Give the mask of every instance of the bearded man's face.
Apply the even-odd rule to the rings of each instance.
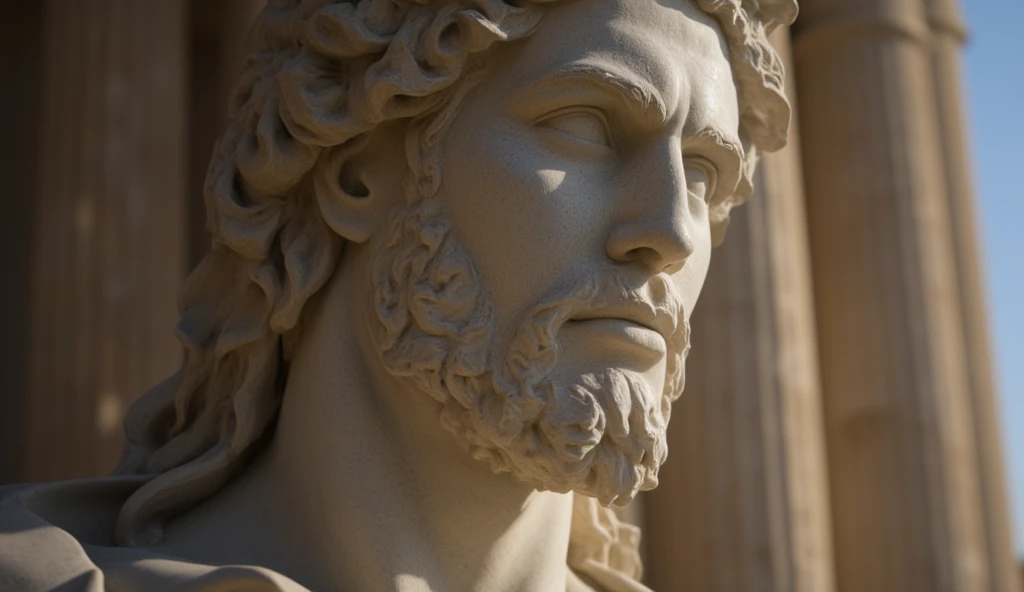
[[[726,145],[738,145],[739,113],[726,46],[716,22],[684,0],[665,3],[600,0],[552,7],[533,37],[499,48],[487,64],[487,75],[468,96],[440,147],[440,190],[393,212],[388,233],[371,241],[375,312],[373,337],[389,372],[408,377],[443,406],[442,420],[475,457],[540,489],[581,492],[607,503],[627,503],[640,490],[653,488],[667,452],[665,435],[671,402],[681,394],[690,315],[706,275],[711,246],[707,204],[714,196],[718,176],[734,176],[740,164]]]

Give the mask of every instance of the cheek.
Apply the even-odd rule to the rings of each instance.
[[[706,279],[710,264],[712,248],[710,232],[706,225],[695,232],[699,233],[695,238],[695,250],[681,270],[672,276],[672,280],[675,285],[677,293],[684,302],[687,315],[692,314]]]
[[[512,124],[469,118],[455,123],[447,142],[439,196],[452,222],[456,234],[472,257],[495,302],[500,324],[507,326],[549,291],[552,285],[569,274],[582,259],[592,259],[602,244],[599,231],[604,214],[600,179],[583,165],[562,162],[540,148],[527,130],[516,129]]]

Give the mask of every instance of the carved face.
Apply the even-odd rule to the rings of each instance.
[[[362,353],[359,365],[399,398],[407,394],[393,376],[408,377],[443,405],[443,421],[476,455],[542,489],[582,491],[609,501],[622,501],[655,482],[671,399],[681,393],[687,319],[706,275],[710,233],[721,239],[730,209],[748,196],[757,151],[782,148],[790,120],[780,60],[765,35],[796,17],[796,0],[271,0],[252,36],[252,52],[236,91],[234,116],[212,159],[204,192],[215,245],[182,290],[180,334],[188,352],[182,371],[139,399],[125,419],[128,444],[119,472],[160,475],[134,494],[119,517],[119,542],[131,545],[159,530],[159,522],[198,503],[243,468],[283,412],[283,379],[294,369],[310,326],[325,326],[310,305],[318,294],[361,324],[337,333]],[[445,110],[427,136],[431,151],[406,142],[445,99],[472,88],[452,126]],[[400,171],[410,163],[425,190],[406,195]],[[737,80],[746,162],[737,138]]]
[[[628,0],[586,0],[552,7],[536,33],[522,43],[500,48],[489,66],[491,74],[467,100],[447,139],[439,198],[493,298],[500,335],[513,334],[518,321],[539,299],[585,272],[601,274],[616,268],[639,284],[656,276],[666,279],[690,312],[694,306],[707,271],[711,250],[706,206],[715,190],[716,170],[731,178],[741,163],[716,138],[736,138],[739,122],[736,93],[724,42],[713,19],[683,0],[664,2]],[[659,339],[634,328],[601,323],[572,323],[561,332],[564,353],[581,372],[588,367],[625,366],[643,372],[654,388],[661,390],[665,359]]]
[[[641,489],[651,489],[667,452],[664,439],[671,402],[682,389],[682,367],[688,344],[688,318],[705,278],[711,249],[707,204],[713,197],[719,175],[735,178],[740,165],[736,95],[724,42],[714,21],[686,2],[667,6],[639,0],[585,0],[552,10],[532,38],[497,50],[485,67],[486,76],[466,99],[441,147],[441,185],[436,194],[395,214],[387,239],[376,241],[373,269],[380,325],[375,339],[390,372],[411,377],[444,406],[443,422],[465,442],[472,455],[541,489],[582,492],[610,503],[626,503]]]

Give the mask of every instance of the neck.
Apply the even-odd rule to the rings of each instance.
[[[309,323],[290,366],[279,422],[269,447],[243,475],[204,504],[168,525],[166,552],[209,563],[264,565],[313,590],[564,590],[572,499],[570,495],[538,492],[470,458],[439,422],[439,405],[423,393],[372,365],[376,360],[363,323],[347,311],[365,311],[350,295],[355,292],[344,277],[335,277]]]

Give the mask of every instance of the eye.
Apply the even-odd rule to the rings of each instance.
[[[592,109],[575,109],[570,111],[559,111],[538,122],[539,126],[583,142],[607,148],[613,148],[607,122],[604,117],[599,111]]]
[[[687,158],[685,166],[685,174],[688,192],[696,198],[706,201],[710,200],[714,194],[717,183],[717,170],[707,159],[699,158]]]

